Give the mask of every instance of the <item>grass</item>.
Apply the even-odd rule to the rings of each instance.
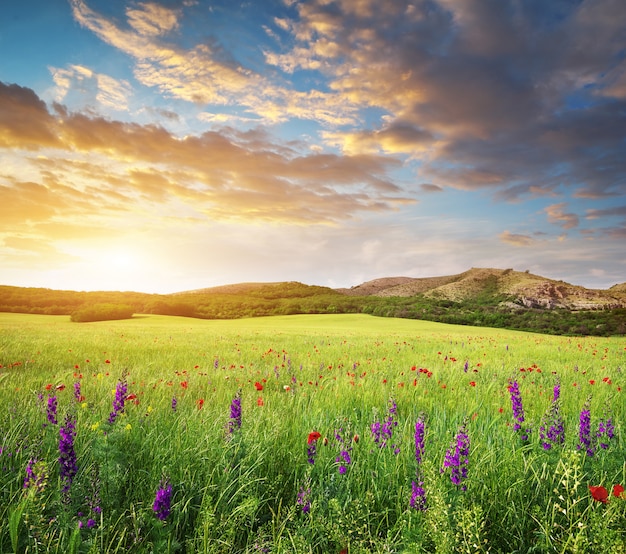
[[[611,496],[613,484],[626,484],[623,386],[626,351],[623,339],[562,337],[359,315],[309,315],[215,321],[159,316],[136,316],[130,320],[82,324],[70,323],[67,317],[0,313],[0,552],[350,552],[626,552],[626,500]],[[61,493],[58,435],[67,414],[76,419],[75,451],[78,469],[68,493]],[[543,415],[549,410],[557,377],[562,385],[559,406],[565,429],[565,443],[544,451],[538,436]],[[594,437],[602,418],[611,418],[616,432],[605,450],[596,445],[594,457],[579,449],[579,417],[588,401]],[[470,442],[465,491],[451,482],[449,470],[442,472],[446,451],[456,445],[455,435],[465,421]],[[515,432],[508,386],[512,379],[519,383],[530,439],[523,442]],[[155,491],[166,481],[172,485],[171,509],[163,522],[154,516]],[[386,447],[374,443],[370,425],[389,419],[391,400],[398,406]],[[425,453],[419,466],[415,458],[414,429],[419,416],[426,420]],[[410,508],[412,481],[423,481],[427,511]],[[126,383],[124,410],[108,424],[118,383]],[[241,427],[229,432],[231,404],[241,390]],[[312,431],[320,432],[312,465],[307,460],[307,438]],[[606,504],[593,499],[589,486],[605,486],[611,499]],[[39,486],[24,487],[27,466],[32,459]],[[58,399],[58,423],[48,422],[48,397]],[[350,464],[338,463],[342,450],[349,453]],[[74,397],[74,383],[80,382],[82,400]]]

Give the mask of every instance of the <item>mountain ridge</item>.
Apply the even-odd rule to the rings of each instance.
[[[501,295],[511,297],[509,302],[520,307],[549,309],[558,308],[577,310],[613,309],[626,307],[626,283],[619,283],[607,289],[591,289],[536,275],[526,271],[522,272],[511,269],[481,268],[472,268],[464,272],[453,275],[421,278],[399,277],[378,278],[350,288],[334,289],[343,294],[351,296],[408,297],[420,294],[430,298],[445,299],[456,302],[480,295]]]

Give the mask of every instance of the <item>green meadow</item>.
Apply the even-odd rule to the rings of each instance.
[[[126,552],[279,553],[626,552],[626,439],[624,435],[626,346],[625,338],[565,337],[362,315],[299,315],[219,321],[140,314],[128,320],[73,324],[68,317],[0,313],[0,553],[62,552],[99,553]],[[416,439],[416,424],[424,434]]]

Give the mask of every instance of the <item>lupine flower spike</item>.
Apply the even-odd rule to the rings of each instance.
[[[464,422],[457,433],[454,441],[446,452],[443,467],[441,470],[442,474],[446,468],[450,468],[450,479],[460,490],[465,491],[467,486],[462,483],[467,477],[469,461],[469,455],[470,441],[466,427],[466,422]]]
[[[124,375],[121,380],[119,380],[116,386],[115,394],[113,402],[113,409],[109,416],[108,420],[109,424],[113,424],[119,414],[124,412],[124,407],[125,401],[127,394],[127,383]]]
[[[171,508],[172,486],[167,479],[163,478],[161,481],[157,490],[152,508],[157,518],[162,521],[166,520],[170,513]]]
[[[554,387],[553,399],[549,409],[542,419],[540,430],[540,437],[544,450],[548,450],[557,445],[562,445],[565,440],[564,422],[560,412],[560,383],[558,380]]]
[[[60,439],[59,442],[59,474],[62,485],[62,492],[64,495],[69,492],[72,482],[78,470],[76,453],[74,447],[76,421],[69,413],[65,419],[64,425],[59,430]]]
[[[241,390],[239,390],[233,399],[231,403],[230,410],[230,418],[228,426],[228,431],[230,435],[235,431],[241,428],[242,422],[241,397]]]
[[[530,433],[530,427],[522,431],[522,427],[525,421],[525,418],[521,395],[517,381],[515,380],[509,382],[509,391],[511,400],[513,416],[515,421],[513,429],[516,433],[520,431],[520,439],[524,441],[528,440]]]
[[[590,403],[591,398],[589,397],[580,413],[579,420],[579,439],[578,450],[585,450],[588,457],[592,457],[595,453],[595,450],[591,435],[591,426]]]

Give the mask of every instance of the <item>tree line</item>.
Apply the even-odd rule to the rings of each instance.
[[[70,316],[72,321],[81,322],[128,318],[140,313],[179,316],[207,319],[233,319],[276,315],[362,313],[383,317],[393,317],[426,320],[454,324],[503,328],[560,335],[582,335],[609,336],[626,334],[626,309],[583,311],[572,311],[564,309],[532,309],[513,306],[516,299],[488,292],[460,302],[420,295],[404,297],[348,296],[327,287],[310,286],[299,283],[278,283],[239,288],[234,292],[200,291],[167,295],[126,292],[83,292],[21,287],[0,286],[0,311],[11,312]]]

